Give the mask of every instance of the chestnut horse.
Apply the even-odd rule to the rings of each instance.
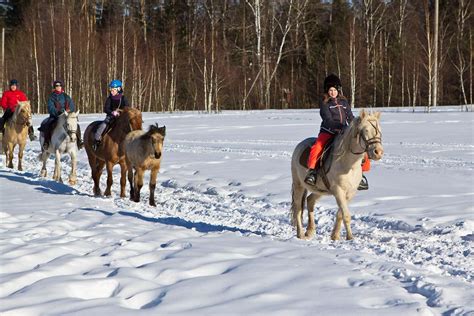
[[[353,238],[350,225],[350,214],[348,206],[349,201],[354,197],[362,177],[361,163],[366,152],[371,160],[378,160],[382,158],[383,153],[381,129],[379,123],[380,113],[369,114],[362,110],[359,117],[355,118],[343,134],[337,136],[334,141],[334,148],[332,154],[329,158],[330,169],[326,174],[326,179],[321,175],[324,171],[318,172],[317,182],[313,187],[304,182],[307,171],[306,163],[309,155],[310,148],[315,142],[314,138],[305,139],[297,145],[293,153],[291,165],[292,177],[292,204],[291,208],[292,218],[292,224],[297,227],[297,238],[308,239],[313,237],[315,233],[314,208],[316,202],[324,195],[333,195],[336,199],[339,208],[336,217],[336,221],[331,236],[332,240],[338,240],[342,221],[346,229],[346,239],[349,240]],[[308,213],[308,224],[306,232],[303,231],[302,221],[303,209],[307,203]]]
[[[5,123],[5,131],[2,138],[2,144],[3,150],[6,156],[6,160],[8,168],[13,168],[13,154],[15,146],[19,145],[18,158],[18,170],[22,171],[22,161],[24,148],[25,148],[28,135],[28,130],[32,116],[31,112],[30,101],[20,101],[16,107],[15,111],[11,119]]]
[[[113,181],[112,172],[114,165],[119,164],[121,169],[121,173],[120,184],[121,184],[120,197],[125,197],[126,176],[127,168],[125,157],[125,150],[123,141],[129,132],[142,129],[142,114],[138,109],[132,108],[127,108],[121,111],[120,115],[113,123],[114,125],[111,130],[102,137],[102,142],[95,152],[92,147],[94,140],[94,134],[98,126],[103,121],[96,121],[89,124],[84,133],[84,143],[89,162],[92,172],[92,176],[94,183],[93,193],[97,196],[101,196],[100,183],[100,179],[104,166],[106,166],[107,172],[107,186],[104,193],[106,197],[111,195],[111,188]]]

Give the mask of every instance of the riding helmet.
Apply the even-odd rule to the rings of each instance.
[[[18,85],[18,81],[16,79],[12,79],[9,84],[9,86]]]
[[[122,88],[122,82],[119,80],[112,80],[109,85],[109,88]]]
[[[336,88],[338,91],[340,90],[342,86],[339,77],[334,74],[331,74],[327,76],[324,81],[324,91],[327,92],[332,87]]]

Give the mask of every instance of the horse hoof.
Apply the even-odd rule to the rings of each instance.
[[[315,233],[315,231],[313,230],[309,230],[307,231],[306,231],[305,235],[306,239],[312,239],[314,237]]]
[[[69,180],[69,184],[71,185],[75,185],[77,181],[75,180]]]
[[[353,240],[353,236],[351,234],[350,236],[346,236],[346,240]]]
[[[331,240],[336,241],[340,240],[340,237],[339,236],[331,235]]]
[[[9,164],[8,167],[8,168],[13,169],[13,164]]]
[[[155,207],[156,207],[156,203],[154,202],[150,202],[149,205]]]

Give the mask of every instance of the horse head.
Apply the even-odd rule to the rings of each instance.
[[[159,159],[161,158],[164,139],[166,134],[166,126],[161,127],[160,128],[156,122],[155,125],[151,125],[147,133],[145,133],[143,137],[146,139],[150,139],[153,150],[154,156],[155,159]]]
[[[80,111],[76,111],[78,112],[62,112],[64,113],[60,115],[60,119],[62,115],[63,117],[62,122],[62,126],[64,130],[67,134],[72,142],[76,142],[76,137],[77,137],[76,133],[78,124],[78,118]]]
[[[380,160],[382,157],[384,152],[382,144],[382,137],[381,128],[379,122],[381,113],[377,112],[372,114],[369,113],[364,110],[362,110],[359,117],[355,120],[356,128],[353,129],[353,137],[357,139],[357,144],[362,148],[363,152],[367,152],[370,159],[375,160]]]
[[[19,101],[14,113],[12,120],[12,122],[15,122],[16,124],[23,125],[28,125],[30,120],[32,116],[31,111],[30,101]]]

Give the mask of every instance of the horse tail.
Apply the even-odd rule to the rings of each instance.
[[[295,189],[295,186],[293,182],[291,193],[292,197],[291,210],[291,223],[294,227],[297,223],[297,219],[298,213],[301,215],[304,209],[307,196],[307,191],[305,188],[301,187],[299,189]],[[302,194],[295,191],[300,191],[298,190],[303,190]],[[300,208],[301,212],[297,212]]]

